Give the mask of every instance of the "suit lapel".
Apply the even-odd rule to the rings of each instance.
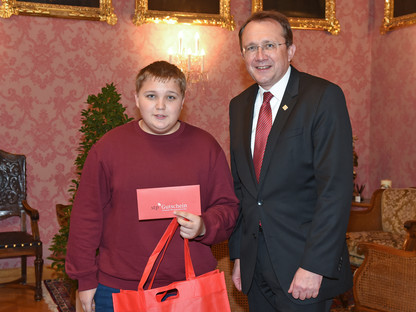
[[[280,134],[286,123],[296,103],[296,96],[298,95],[299,83],[299,73],[296,69],[292,67],[290,77],[279,108],[277,115],[269,135],[264,156],[262,166],[260,177],[260,187],[268,170],[273,152]]]
[[[256,84],[252,86],[247,94],[247,96],[244,100],[244,104],[242,107],[243,121],[241,129],[242,133],[242,142],[244,158],[245,161],[248,166],[249,170],[244,170],[240,172],[242,180],[246,181],[244,184],[254,197],[256,197],[257,191],[257,181],[255,175],[254,167],[252,158],[251,147],[251,137],[253,118],[254,105],[258,91],[258,85]]]

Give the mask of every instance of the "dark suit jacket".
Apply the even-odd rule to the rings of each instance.
[[[257,184],[252,160],[250,144],[254,102],[259,88],[256,83],[230,101],[230,142],[231,164],[236,194],[240,201],[240,215],[235,229],[229,241],[231,259],[240,258],[243,293],[247,293],[251,285],[256,261],[257,240],[260,220],[262,224],[263,232],[275,272],[283,289],[288,290],[296,270],[300,267],[324,276],[318,298],[303,301],[294,299],[289,293],[288,295],[293,301],[305,304],[330,298],[351,288],[352,278],[345,239],[351,202],[353,185],[352,132],[344,96],[342,90],[336,85],[325,80],[298,71],[292,67],[292,72],[277,115],[269,135],[262,167],[259,184]]]

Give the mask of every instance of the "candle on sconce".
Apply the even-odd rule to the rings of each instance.
[[[178,34],[179,42],[179,48],[178,53],[181,54],[182,54],[183,44],[183,33],[181,30]]]
[[[169,59],[169,63],[172,63],[173,49],[170,47],[168,50]]]
[[[204,70],[204,63],[205,53],[204,49],[201,49],[201,53],[200,53],[202,61],[201,59],[201,71],[203,74]]]
[[[199,32],[195,33],[195,55],[198,55],[199,49],[199,42],[200,36],[199,38],[199,33],[197,33]]]
[[[175,48],[175,45],[168,49],[168,54],[169,62],[176,65],[183,72],[184,72],[188,80],[193,83],[202,81],[206,81],[208,78],[207,72],[205,70],[205,58],[206,52],[201,47],[200,37],[199,33],[195,32],[193,37],[189,38],[185,38],[186,33],[182,31],[177,32],[178,48]],[[190,46],[187,44],[190,43]]]
[[[187,52],[188,56],[188,65],[187,63],[188,67],[188,71],[192,70],[191,69],[191,58],[192,50],[189,48]]]

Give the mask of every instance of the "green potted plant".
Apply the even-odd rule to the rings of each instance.
[[[51,265],[57,272],[57,273],[65,279],[70,280],[65,271],[65,257],[66,255],[72,205],[78,188],[82,170],[89,151],[94,144],[108,131],[118,126],[126,123],[132,120],[125,112],[126,109],[119,103],[121,96],[117,91],[113,83],[112,83],[101,89],[101,93],[94,95],[89,95],[87,100],[88,108],[81,110],[81,119],[82,125],[79,130],[82,134],[78,149],[78,155],[75,160],[76,172],[76,178],[72,180],[72,184],[69,190],[71,196],[69,205],[57,205],[57,213],[60,229],[58,233],[54,235],[51,245],[49,249],[53,253],[47,258],[53,261]]]

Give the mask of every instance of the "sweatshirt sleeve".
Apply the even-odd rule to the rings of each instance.
[[[234,192],[230,169],[223,150],[218,146],[217,153],[211,162],[210,173],[208,177],[207,189],[205,190],[206,194],[206,203],[207,209],[203,212],[202,217],[204,221],[206,229],[206,234],[202,237],[201,242],[208,245],[216,244],[228,239],[232,232],[236,222],[238,214],[238,208],[239,202]]]
[[[110,202],[110,195],[108,181],[103,165],[98,156],[97,150],[93,147],[90,151],[83,168],[81,179],[72,208],[70,223],[70,230],[67,248],[66,263],[66,272],[69,277],[78,280],[78,284],[79,290],[86,290],[98,287],[97,274],[97,265],[96,256],[103,229],[103,213],[104,207]]]

